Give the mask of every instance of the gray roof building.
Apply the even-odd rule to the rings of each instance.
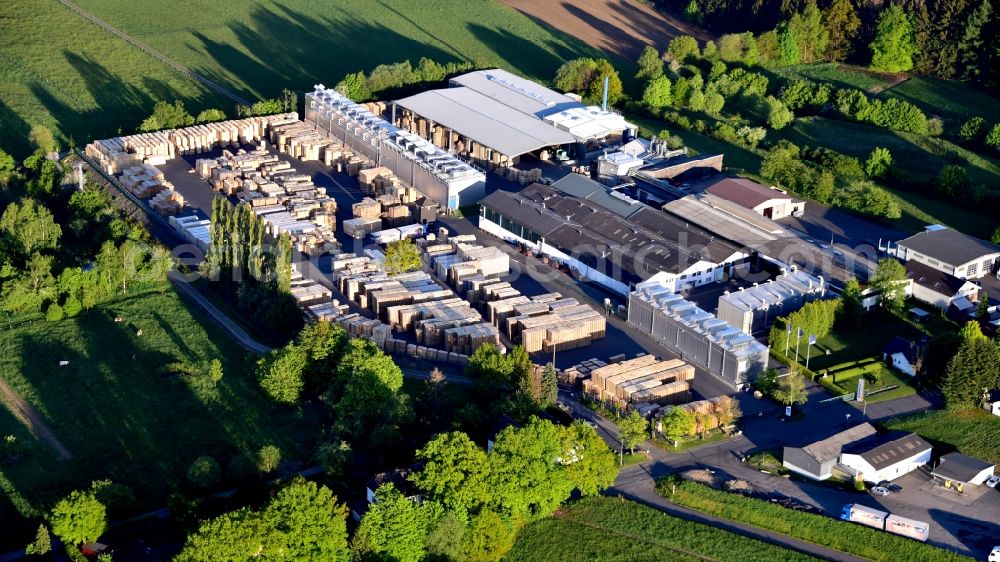
[[[552,187],[568,195],[590,201],[615,214],[624,218],[628,218],[646,206],[642,203],[613,190],[598,182],[579,174],[572,173],[553,183]]]
[[[907,262],[916,261],[962,279],[976,279],[994,272],[1000,259],[1000,245],[976,238],[949,228],[935,226],[896,243],[896,256]]]
[[[865,422],[848,429],[840,431],[820,440],[806,443],[798,446],[785,446],[783,452],[783,465],[789,469],[814,479],[822,480],[830,477],[833,467],[837,464],[843,448],[848,445],[877,434],[876,429],[870,424]]]
[[[943,479],[961,483],[980,484],[993,473],[994,465],[985,461],[959,453],[953,452],[942,456],[937,466],[932,470],[932,474]]]
[[[792,271],[784,273],[764,283],[732,292],[727,291],[719,298],[717,316],[732,326],[748,334],[758,333],[769,328],[774,319],[780,316],[785,316],[799,309],[810,301],[823,297],[826,293],[826,286],[824,280],[793,268]]]
[[[845,447],[842,452],[846,454],[855,454],[861,457],[877,471],[880,471],[906,459],[910,458],[923,451],[928,451],[933,447],[916,433],[896,432],[891,432],[886,434],[878,435],[871,437]]]

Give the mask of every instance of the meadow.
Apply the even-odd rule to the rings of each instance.
[[[983,410],[972,409],[957,411],[937,411],[891,420],[886,423],[888,429],[915,432],[937,445],[942,445],[948,448],[956,448],[959,452],[995,463],[1000,464],[1000,417],[994,416]]]
[[[586,560],[608,562],[641,562],[714,560],[723,561],[795,561],[816,560],[811,557],[706,525],[678,518],[623,499],[597,497],[584,499],[561,510],[552,516],[529,524],[521,532],[513,548],[504,560],[523,562],[553,562]]]
[[[180,63],[248,99],[277,96],[284,87],[301,93],[320,83],[333,87],[345,74],[407,59],[415,63],[423,56],[440,62],[469,61],[478,66],[499,66],[548,81],[563,61],[599,51],[495,1],[430,0],[421,2],[348,0],[333,4],[319,0],[208,3],[192,1],[124,3],[112,0],[84,0],[79,3],[83,8]],[[32,124],[43,124],[81,141],[132,131],[159,99],[183,99],[192,111],[218,106],[231,114],[235,103],[209,91],[150,56],[78,16],[54,0],[10,0],[0,21],[0,35],[20,38],[0,46],[0,147],[22,154],[27,150],[26,133]],[[631,63],[614,60],[631,77]]]
[[[713,489],[695,482],[666,479],[660,481],[657,487],[659,492],[673,502],[703,512],[783,534],[876,562],[893,562],[897,560],[937,560],[942,561],[967,559],[954,553],[906,538],[856,524],[842,521],[830,517],[793,510],[767,501]]]
[[[279,445],[286,460],[308,460],[316,437],[318,413],[277,407],[262,394],[249,368],[256,357],[239,347],[221,328],[193,313],[171,289],[128,296],[59,322],[33,321],[0,332],[0,347],[4,348],[0,377],[37,411],[56,439],[68,450],[69,458],[60,457],[54,448],[35,439],[26,426],[0,406],[0,436],[13,435],[25,450],[19,459],[0,464],[0,515],[7,537],[27,536],[34,528],[29,525],[56,500],[74,488],[88,487],[91,481],[106,478],[130,486],[139,499],[136,512],[164,507],[169,494],[186,486],[184,475],[193,459],[209,453],[225,468],[233,456],[256,451],[265,444]],[[225,376],[215,389],[198,387],[164,369],[167,364],[181,361],[199,365],[214,358],[221,359]]]

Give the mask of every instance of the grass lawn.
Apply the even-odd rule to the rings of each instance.
[[[890,77],[831,62],[804,64],[770,70],[775,74],[790,79],[804,79],[816,82],[827,82],[837,88],[854,88],[865,90],[883,87],[890,81]]]
[[[988,124],[1000,121],[1000,101],[971,85],[959,82],[919,76],[914,77],[884,92],[882,97],[897,97],[921,107],[928,116],[938,116],[944,119],[947,127],[958,128],[966,120],[974,116],[982,116]]]
[[[659,439],[654,440],[655,444],[668,453],[677,453],[702,446],[727,440],[731,437],[729,434],[717,431],[708,432],[704,437],[692,437],[684,439],[675,447],[673,443]]]
[[[924,325],[893,315],[876,311],[866,315],[858,328],[839,328],[830,334],[818,340],[813,347],[809,365],[810,370],[817,372],[849,362],[873,358],[881,359],[881,350],[895,335],[910,339],[918,338],[924,334],[932,334],[950,330],[957,330],[957,326],[946,320],[933,315]],[[805,344],[800,349],[800,362],[804,364],[806,359]],[[794,340],[789,350],[789,356],[795,359]],[[912,306],[921,306],[909,301],[904,309],[908,310]]]
[[[4,350],[0,376],[41,414],[54,435],[72,454],[71,460],[58,460],[52,448],[38,442],[6,409],[0,408],[0,435],[12,434],[31,447],[23,459],[0,467],[0,520],[5,521],[5,538],[26,537],[33,529],[26,518],[35,517],[71,489],[87,486],[91,480],[109,478],[132,487],[138,499],[137,511],[164,506],[168,495],[184,485],[184,475],[190,463],[200,455],[211,454],[224,468],[236,454],[255,451],[265,444],[278,444],[287,460],[302,460],[311,454],[318,413],[275,407],[262,393],[248,370],[255,357],[243,350],[219,327],[193,314],[171,289],[164,293],[150,292],[126,297],[57,323],[39,322],[0,332],[0,345]],[[197,391],[182,380],[162,372],[160,367],[175,361],[203,362],[218,357],[223,363],[225,376],[215,391]],[[121,316],[125,322],[115,323],[114,316]],[[63,360],[70,362],[65,368],[57,365]]]
[[[994,416],[983,410],[971,409],[960,411],[935,411],[917,415],[889,420],[886,424],[888,429],[914,432],[946,449],[954,448],[965,454],[995,463],[1000,464],[1000,417]]]
[[[582,500],[567,507],[551,517],[531,523],[522,530],[513,548],[504,560],[523,562],[598,561],[644,562],[712,560],[725,561],[785,561],[814,560],[814,558],[709,526],[674,517],[635,503],[616,498],[596,497]]]
[[[286,87],[302,93],[320,82],[332,87],[347,73],[408,59],[415,65],[422,56],[442,62],[466,60],[480,67],[499,66],[549,81],[560,64],[570,58],[599,55],[600,51],[495,1],[429,0],[420,2],[345,0],[333,4],[320,0],[207,3],[191,1],[122,3],[116,0],[81,0],[81,7],[193,70],[247,98],[273,97]],[[22,154],[27,148],[25,136],[31,124],[42,123],[82,141],[113,136],[117,131],[132,132],[158,99],[184,99],[191,110],[215,105],[232,114],[233,101],[214,94],[157,60],[75,14],[56,0],[11,0],[4,3],[4,17],[0,19],[0,36],[8,38],[0,47],[0,146]],[[633,62],[614,60],[628,84],[635,71]]]
[[[875,365],[880,373],[879,379],[881,384],[876,386],[870,382],[866,382],[866,399],[868,403],[873,403],[895,399],[916,394],[916,388],[911,383],[906,376],[888,367],[884,363],[880,362]],[[832,373],[829,378],[833,384],[841,388],[844,394],[857,391],[859,375],[841,378]],[[888,390],[878,391],[891,386],[897,387]]]
[[[713,489],[701,484],[689,481],[676,482],[671,479],[664,479],[656,486],[659,492],[673,502],[693,509],[794,537],[877,562],[894,562],[898,560],[967,560],[957,554],[909,539],[864,526],[828,517],[789,509],[766,501]]]

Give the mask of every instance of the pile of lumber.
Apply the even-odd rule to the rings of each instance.
[[[107,173],[116,175],[126,168],[143,163],[162,166],[166,161],[182,155],[206,152],[218,147],[238,146],[242,144],[255,144],[265,139],[267,130],[271,123],[286,122],[296,118],[296,114],[290,113],[202,124],[179,129],[132,135],[94,141],[85,147],[85,154],[99,165]]]
[[[122,174],[120,180],[123,186],[131,192],[135,196],[142,199],[148,199],[154,196],[161,191],[173,188],[172,184],[165,180],[163,173],[153,165],[149,164],[141,164],[127,167]]]
[[[571,386],[590,378],[592,371],[602,367],[607,366],[608,363],[596,358],[592,358],[565,369],[560,374],[560,381]]]
[[[590,378],[583,381],[585,390],[600,399],[625,404],[655,403],[660,404],[680,404],[690,400],[690,392],[689,381],[694,378],[694,367],[678,359],[660,360],[650,355],[644,355],[632,359],[610,364],[590,370]]]
[[[272,123],[270,129],[270,140],[279,151],[302,160],[321,160],[328,162],[339,160],[343,153],[343,146],[341,142],[329,136],[326,132],[318,130],[311,124],[300,121],[296,118]]]
[[[158,193],[149,200],[150,207],[161,216],[172,216],[178,214],[182,209],[184,205],[184,199],[182,195],[172,189],[166,189]]]
[[[507,169],[506,177],[509,181],[516,182],[522,185],[526,185],[540,181],[542,177],[542,171],[540,168],[536,168],[528,170],[522,170],[511,167]]]
[[[366,218],[370,219],[375,218],[380,218],[382,213],[382,205],[376,200],[367,197],[352,205],[352,209],[353,217],[358,218]]]
[[[438,276],[463,293],[470,289],[466,282],[474,279],[478,281],[484,278],[498,278],[509,274],[510,263],[509,256],[497,247],[475,244],[475,237],[470,235],[452,237],[446,243],[426,246],[424,250],[425,259],[434,269]]]

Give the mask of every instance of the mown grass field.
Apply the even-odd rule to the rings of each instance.
[[[582,560],[598,562],[646,562],[711,560],[726,561],[786,561],[815,560],[811,557],[705,525],[674,517],[632,502],[613,498],[598,497],[584,499],[562,510],[553,516],[530,524],[522,530],[514,547],[504,560],[522,562],[574,562]]]
[[[966,120],[974,116],[982,116],[988,124],[1000,122],[1000,101],[981,90],[960,82],[943,80],[935,78],[918,76],[909,79],[889,89],[882,94],[883,97],[898,97],[921,107],[928,116],[939,116],[945,121],[946,129],[951,128],[957,129]]]
[[[886,532],[820,515],[793,510],[765,501],[727,492],[716,490],[695,482],[685,481],[675,484],[662,480],[657,489],[670,500],[684,506],[731,520],[770,530],[876,562],[894,562],[898,560],[925,560],[930,561],[969,560],[954,553]]]
[[[772,69],[771,71],[780,76],[791,79],[804,79],[819,82],[828,82],[836,88],[855,88],[868,91],[874,88],[880,88],[889,83],[892,77],[864,71],[835,63],[815,63],[798,65],[782,68]]]
[[[32,529],[27,518],[34,518],[71,489],[88,486],[91,480],[107,478],[131,486],[139,500],[136,511],[164,507],[168,495],[183,486],[187,467],[198,456],[210,454],[225,468],[234,455],[255,451],[265,444],[278,444],[287,460],[309,458],[316,435],[316,414],[275,407],[259,389],[249,369],[255,357],[238,347],[222,329],[192,313],[172,290],[152,292],[125,297],[61,322],[36,322],[0,332],[0,346],[4,350],[0,376],[41,414],[54,435],[72,454],[71,460],[60,460],[51,447],[37,441],[7,409],[0,407],[0,435],[13,435],[29,448],[22,459],[0,466],[0,518],[6,538],[27,537]],[[201,392],[160,368],[175,361],[203,362],[212,358],[222,359],[225,375],[215,391]],[[68,366],[58,367],[59,361],[70,361]],[[115,315],[125,321],[114,323]]]
[[[916,432],[924,438],[947,447],[953,447],[962,453],[995,463],[1000,464],[1000,417],[994,416],[983,410],[972,409],[960,411],[938,411],[890,420],[886,424],[889,429]]]
[[[313,0],[207,3],[188,0],[173,2],[86,0],[78,3],[86,10],[195,71],[249,99],[275,96],[286,87],[298,92],[307,91],[320,82],[332,87],[347,73],[407,59],[415,64],[424,55],[440,62],[469,61],[481,66],[500,66],[548,81],[565,59],[598,54],[597,50],[494,1],[432,0],[418,2],[350,0],[334,3]],[[22,154],[27,150],[26,133],[32,124],[43,124],[81,141],[133,131],[158,99],[183,99],[192,111],[215,105],[232,114],[234,103],[207,90],[148,55],[75,14],[55,0],[12,0],[5,2],[0,35],[13,39],[0,43],[0,147]],[[628,77],[635,73],[630,62],[614,60]]]

